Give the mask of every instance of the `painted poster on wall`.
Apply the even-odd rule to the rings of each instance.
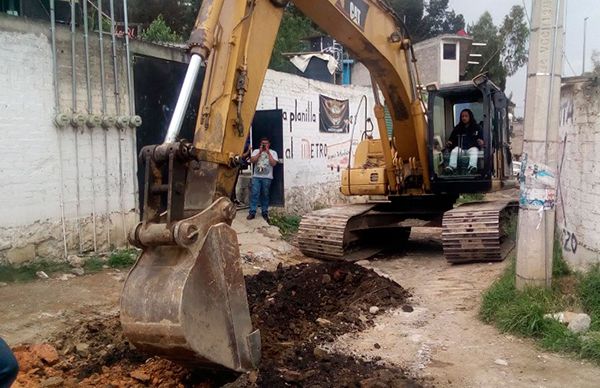
[[[338,100],[321,95],[319,96],[320,102],[320,132],[329,133],[349,133],[349,100]]]

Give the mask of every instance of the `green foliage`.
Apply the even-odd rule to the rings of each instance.
[[[318,30],[311,21],[298,11],[293,5],[289,5],[285,10],[276,40],[273,49],[269,67],[274,70],[292,73],[295,73],[295,67],[290,63],[288,58],[281,54],[285,53],[305,51],[305,44],[302,39],[315,34]]]
[[[489,12],[485,12],[476,23],[467,27],[468,32],[473,38],[475,42],[483,42],[488,44],[476,53],[482,54],[483,64],[468,67],[466,78],[470,79],[483,72],[488,72],[488,77],[502,89],[506,87],[506,78],[515,74],[517,70],[527,63],[527,47],[529,32],[523,7],[516,5],[511,8],[510,14],[506,15],[500,28],[495,25]]]
[[[465,194],[461,194],[457,200],[457,203],[461,204],[475,202],[480,201],[484,199],[484,194],[480,193],[469,193]]]
[[[174,43],[183,42],[182,36],[172,30],[166,23],[162,15],[160,13],[155,20],[150,24],[148,28],[144,30],[141,34],[141,38],[144,40],[157,43],[164,43],[169,42]]]
[[[494,282],[488,290],[483,294],[482,303],[479,315],[482,320],[487,323],[491,323],[495,321],[496,315],[501,308],[510,300],[514,299],[516,293],[515,280],[515,261],[513,256],[510,264],[501,277],[501,278]]]
[[[600,332],[594,331],[596,332],[591,331],[585,335],[581,344],[581,356],[584,358],[591,359],[596,361],[600,361]]]
[[[301,218],[299,215],[273,213],[270,217],[270,223],[278,227],[284,239],[289,239],[298,231]]]
[[[551,351],[570,353],[579,353],[584,343],[580,336],[570,331],[564,324],[552,319],[545,319],[543,323],[543,328],[540,335],[539,342],[542,347]]]
[[[431,0],[427,3],[422,0],[389,0],[388,2],[400,19],[404,21],[413,41],[417,42],[434,37],[438,35],[447,33],[454,34],[465,27],[465,22],[462,14],[456,14],[453,10],[448,8],[449,0]]]
[[[65,272],[70,270],[70,266],[64,262],[58,262],[41,261],[27,264],[21,266],[7,265],[0,265],[0,282],[24,282],[33,280],[37,278],[36,272],[42,271],[49,275],[59,272]]]
[[[600,330],[600,266],[596,265],[589,270],[580,280],[578,290],[584,310],[589,314],[592,319],[591,330]]]
[[[421,24],[425,11],[425,5],[423,0],[387,0],[390,6],[404,23],[414,41],[422,40],[419,34],[421,28]]]
[[[130,267],[134,264],[137,259],[138,253],[135,249],[130,249],[128,250],[121,250],[113,252],[110,256],[108,260],[108,265],[113,268],[126,268]]]
[[[555,238],[553,248],[553,269],[552,271],[553,277],[560,277],[569,275],[573,272],[570,269],[568,264],[564,258],[562,252],[561,244],[559,240]]]
[[[600,76],[600,51],[594,49],[591,58],[593,65],[593,72],[596,77]]]
[[[518,225],[518,213],[514,212],[508,212],[508,214],[504,215],[501,220],[501,224],[503,228],[504,235],[513,241],[516,241]]]
[[[509,266],[500,278],[484,293],[479,316],[484,322],[493,324],[502,331],[535,339],[542,348],[553,351],[574,354],[580,357],[600,362],[600,332],[596,331],[600,328],[600,267],[595,267],[587,273],[579,276],[578,295],[584,308],[592,319],[591,331],[584,335],[574,334],[564,325],[553,319],[545,319],[544,314],[560,311],[567,307],[565,301],[569,300],[573,295],[564,295],[558,286],[551,289],[534,288],[518,291],[515,286],[515,263],[513,258]],[[553,271],[556,281],[572,273],[566,263],[554,266]],[[565,260],[558,254],[560,245],[555,245],[554,262],[559,264]]]
[[[185,1],[177,0],[130,0],[128,4],[130,23],[140,23],[147,26],[151,24],[161,14],[166,25],[175,33],[180,37],[186,40],[192,31],[202,0],[189,0]],[[164,41],[168,43],[173,41]],[[183,40],[181,38],[177,41]]]
[[[97,257],[92,257],[88,259],[84,263],[83,267],[86,273],[93,273],[102,271],[105,264],[105,261]]]
[[[35,272],[42,271],[50,276],[57,273],[69,273],[72,268],[68,263],[64,262],[39,261],[19,266],[11,265],[0,265],[0,282],[12,283],[13,282],[24,282],[34,280],[38,278]],[[86,273],[93,273],[102,271],[105,264],[113,268],[127,268],[132,266],[136,261],[138,252],[133,249],[116,251],[112,253],[107,262],[97,257],[91,257],[86,260],[83,267]]]
[[[527,53],[528,51],[528,43],[529,29],[526,23],[526,17],[524,8],[520,6],[513,6],[509,14],[505,16],[503,23],[499,31],[500,35],[503,39],[502,64],[508,76],[512,76],[523,66],[527,63],[528,59]]]

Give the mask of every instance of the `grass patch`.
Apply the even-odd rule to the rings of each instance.
[[[94,273],[99,272],[103,270],[103,266],[106,265],[106,262],[100,258],[96,257],[92,257],[88,259],[84,262],[83,268],[86,273]]]
[[[136,260],[138,255],[138,251],[134,249],[129,249],[125,250],[113,251],[109,257],[107,264],[111,267],[114,268],[126,268],[130,267],[134,264]]]
[[[42,260],[18,266],[8,264],[0,265],[0,282],[8,283],[32,281],[38,279],[36,273],[42,271],[51,276],[57,273],[69,273],[73,268],[66,262],[58,262]],[[107,261],[97,257],[90,257],[84,262],[83,267],[85,273],[96,273],[102,271],[105,265],[114,268],[122,269],[131,267],[136,261],[138,253],[135,249],[113,251],[110,255]]]
[[[578,286],[578,291],[583,308],[590,316],[592,320],[591,329],[593,330],[600,331],[600,266],[596,265],[589,270],[580,280]]]
[[[553,262],[553,285],[552,289],[532,288],[521,291],[517,290],[515,284],[515,258],[511,257],[511,263],[499,279],[484,293],[479,316],[485,322],[494,325],[503,332],[533,338],[540,347],[552,351],[565,353],[600,362],[600,266],[593,268],[585,274],[573,274],[563,257],[559,244],[555,244]],[[574,306],[583,306],[584,311],[589,314],[592,320],[591,331],[582,335],[573,333],[564,325],[554,320],[544,318],[545,314],[568,310]],[[562,285],[575,283],[575,287],[566,287]]]
[[[554,278],[566,276],[571,274],[572,272],[563,256],[562,251],[561,244],[559,240],[555,239],[553,247],[553,266],[552,273]]]
[[[461,194],[455,203],[462,204],[481,201],[485,198],[483,193],[467,193],[465,194]]]
[[[287,240],[291,238],[298,230],[301,219],[301,216],[297,215],[289,214],[276,214],[278,213],[270,215],[270,220],[271,224],[278,227],[281,233],[283,238]]]
[[[0,282],[12,283],[13,282],[24,282],[33,280],[38,278],[35,272],[42,271],[49,275],[59,272],[64,272],[69,271],[71,267],[67,263],[61,262],[40,261],[38,262],[30,263],[20,266],[16,266],[8,264],[6,265],[0,265]]]

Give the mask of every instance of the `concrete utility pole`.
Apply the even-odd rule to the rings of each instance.
[[[552,259],[555,221],[556,175],[558,160],[559,139],[558,134],[563,41],[564,0],[533,0],[525,113],[523,173],[521,177],[521,185],[517,251],[516,284],[520,290],[528,286],[550,286],[552,275]]]

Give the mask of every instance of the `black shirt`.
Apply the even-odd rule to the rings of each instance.
[[[464,149],[468,149],[472,147],[478,147],[477,141],[478,139],[483,140],[483,134],[480,126],[476,123],[472,123],[467,126],[460,121],[454,128],[451,134],[449,141],[452,142],[452,147],[460,146]]]

